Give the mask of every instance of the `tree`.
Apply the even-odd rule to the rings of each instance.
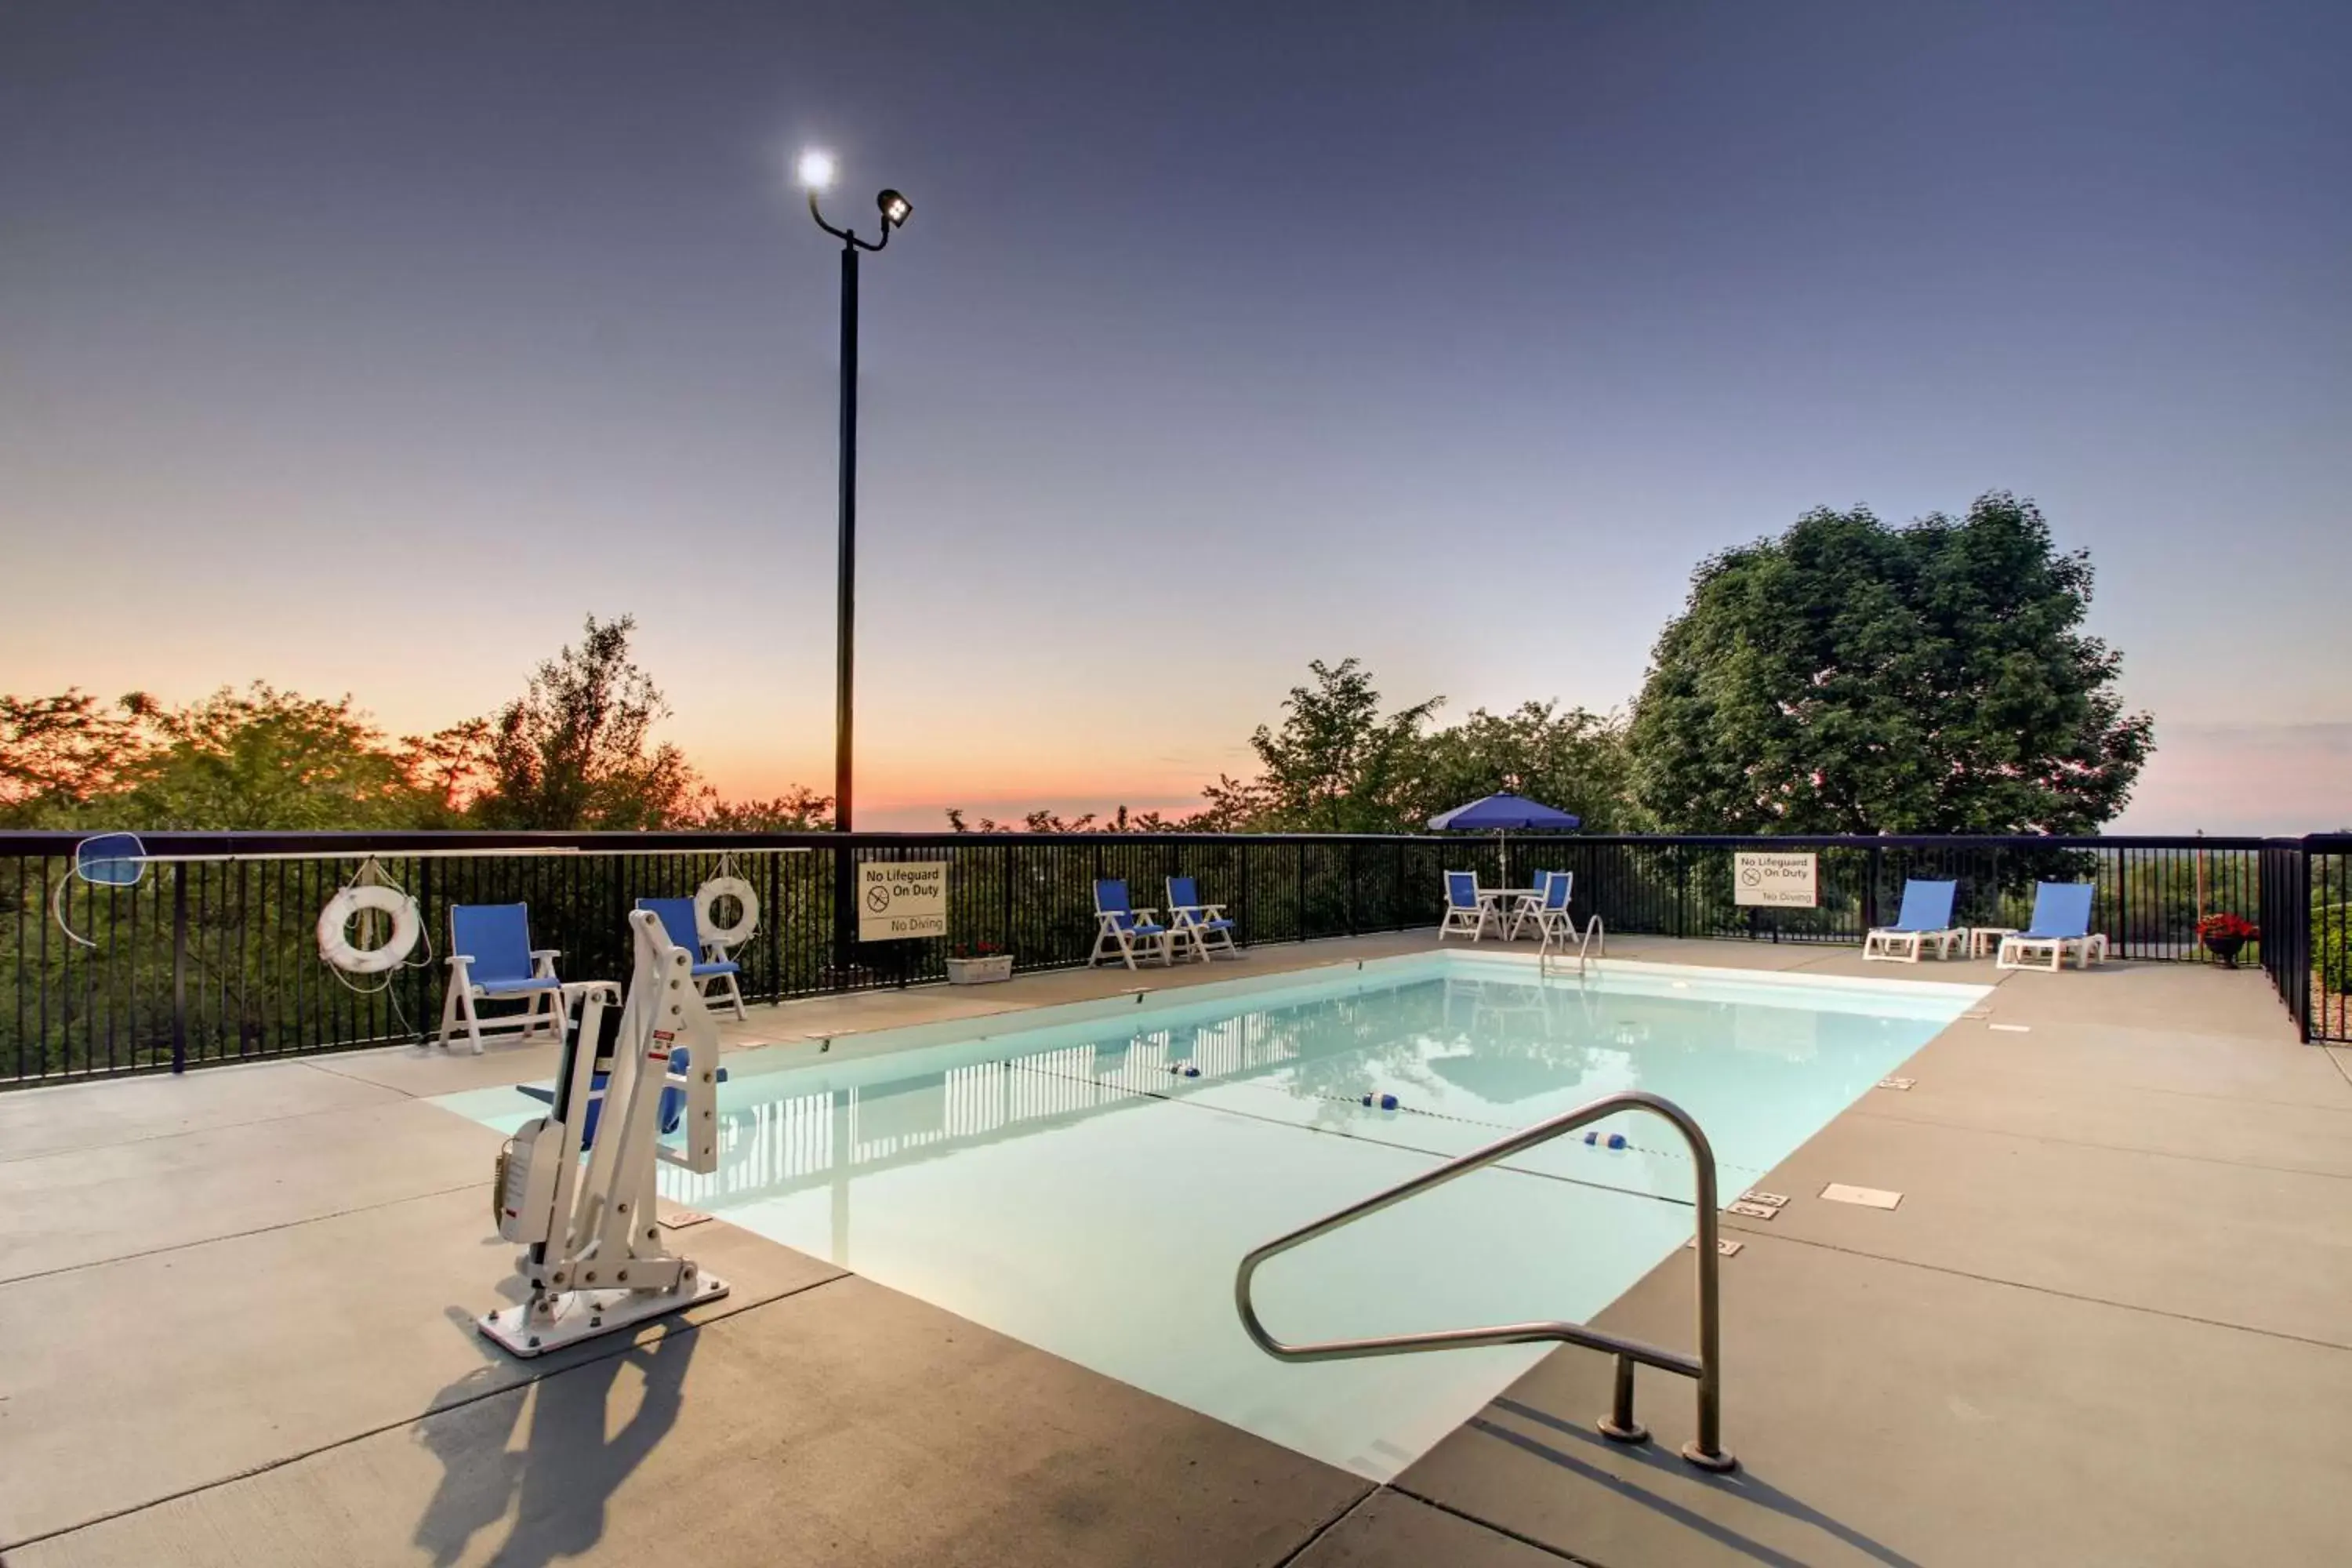
[[[795,784],[777,797],[730,803],[719,800],[714,791],[705,788],[700,795],[694,825],[706,830],[733,832],[795,832],[830,830],[834,798]]]
[[[1027,812],[1020,827],[983,816],[975,822],[969,820],[961,807],[950,806],[945,811],[951,831],[959,833],[1009,833],[1024,830],[1034,833],[1059,833],[1155,834],[1192,831],[1198,819],[1171,819],[1154,810],[1131,813],[1129,807],[1120,804],[1109,817],[1099,819],[1095,812],[1066,819],[1045,808]]]
[[[122,793],[109,803],[109,815],[121,824],[147,829],[299,830],[406,825],[411,796],[402,764],[383,745],[383,737],[348,695],[337,700],[308,698],[256,682],[242,693],[225,688],[189,707],[170,710],[151,708],[144,715],[158,742],[120,770],[114,782]]]
[[[1638,826],[1630,797],[1631,763],[1622,720],[1579,707],[1562,710],[1556,701],[1528,701],[1505,715],[1474,709],[1462,722],[1425,736],[1417,746],[1406,797],[1408,824],[1417,826],[1440,812],[1491,794],[1507,790],[1580,816],[1588,830],[1625,832]]]
[[[522,697],[506,706],[490,722],[485,742],[488,784],[470,811],[481,826],[524,829],[644,829],[677,825],[694,816],[696,779],[680,751],[667,743],[648,749],[648,731],[669,710],[650,677],[629,656],[634,616],[601,623],[591,614],[579,647],[566,646],[539,667]]]
[[[1250,742],[1265,771],[1251,782],[1224,777],[1203,792],[1209,804],[1195,825],[1224,830],[1355,833],[1400,831],[1412,826],[1402,790],[1412,776],[1422,727],[1444,700],[1433,698],[1383,717],[1370,672],[1352,657],[1333,667],[1317,659],[1309,665],[1314,685],[1294,687],[1283,705],[1286,713],[1278,731],[1259,725]]]
[[[0,826],[24,828],[73,826],[89,805],[116,790],[122,773],[152,751],[155,743],[147,724],[156,710],[152,700],[141,693],[129,694],[109,709],[76,688],[56,697],[28,699],[0,695]]]
[[[1663,631],[1628,733],[1637,799],[1666,831],[1826,833],[2086,833],[2119,813],[2153,744],[2149,716],[2125,713],[2115,689],[2121,656],[2082,630],[2094,581],[2087,552],[2060,553],[2033,504],[1998,491],[1979,498],[1961,521],[1936,513],[1906,528],[1887,528],[1865,510],[1809,512],[1782,536],[1712,556],[1696,570],[1686,609]]]

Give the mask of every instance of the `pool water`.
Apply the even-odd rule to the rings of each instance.
[[[1465,1151],[1613,1090],[1642,1088],[1678,1102],[1708,1131],[1728,1202],[1982,995],[1980,986],[1816,982],[1614,963],[1588,980],[1538,982],[1523,963],[1450,953],[1206,988],[1108,1011],[1103,1003],[1014,1017],[1066,1020],[992,1036],[830,1058],[800,1042],[730,1055],[719,1172],[662,1171],[664,1194],[1131,1384],[1377,1480],[1390,1479],[1548,1352],[1536,1345],[1303,1365],[1273,1362],[1244,1337],[1233,1304],[1234,1270],[1249,1247]],[[1616,1152],[1570,1137],[1467,1177],[1276,1259],[1259,1271],[1256,1300],[1271,1331],[1298,1341],[1595,1314],[1692,1235],[1692,1171],[1678,1138],[1660,1121],[1633,1112],[1597,1125],[1628,1140]],[[451,1110],[509,1129],[544,1109],[507,1089],[445,1097]],[[1364,1095],[1394,1094],[1399,1110],[1367,1109]],[[1006,1030],[1003,1017],[956,1027]]]

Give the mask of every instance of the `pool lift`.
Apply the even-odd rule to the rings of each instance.
[[[672,943],[656,913],[629,913],[635,955],[631,983],[614,1025],[610,986],[591,989],[582,999],[579,1024],[567,1034],[555,1082],[533,1094],[549,1101],[551,1111],[519,1129],[498,1159],[493,1200],[499,1236],[525,1246],[517,1268],[530,1292],[524,1303],[478,1317],[479,1331],[518,1357],[527,1358],[728,1294],[728,1284],[666,1249],[656,1215],[656,1168],[664,1162],[706,1175],[718,1166],[717,1084],[723,1080],[716,1026],[690,974],[695,954]],[[665,1131],[683,1131],[683,1151],[660,1142]]]

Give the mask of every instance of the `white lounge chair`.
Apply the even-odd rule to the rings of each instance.
[[[542,1037],[562,1040],[565,1032],[565,1012],[561,982],[552,967],[560,951],[531,948],[525,903],[488,906],[452,906],[450,972],[438,1042],[445,1048],[460,1023],[474,1054],[482,1054],[486,1033],[509,1034],[522,1040]],[[481,1000],[527,1000],[526,1009],[520,1016],[493,1019],[487,1031],[475,1005]]]
[[[1199,957],[1205,963],[1220,952],[1236,958],[1240,956],[1234,936],[1235,923],[1225,916],[1223,905],[1203,903],[1199,898],[1194,879],[1189,876],[1171,876],[1166,879],[1169,923],[1173,940],[1189,942]]]
[[[1501,930],[1501,917],[1493,901],[1479,891],[1475,872],[1450,870],[1444,873],[1446,905],[1439,933],[1440,940],[1456,931],[1468,931],[1475,943],[1490,921]]]
[[[707,1001],[722,1001],[729,1005],[739,1022],[747,1018],[739,984],[740,965],[730,958],[725,944],[701,939],[693,897],[637,899],[635,908],[656,913],[670,943],[692,953],[691,977]]]
[[[2088,931],[2095,889],[2090,883],[2037,883],[2034,912],[2029,930],[2002,937],[1995,958],[1998,969],[2045,968],[2056,973],[2070,951],[2076,955],[2079,969],[2105,959],[2108,946],[2106,936]]]
[[[1532,921],[1539,935],[1571,939],[1575,933],[1569,906],[1572,890],[1573,871],[1538,872],[1538,893],[1533,898],[1521,898],[1510,922],[1507,937],[1517,941],[1522,925]]]
[[[1115,879],[1096,879],[1093,887],[1099,931],[1088,962],[1090,969],[1108,955],[1123,961],[1130,970],[1136,969],[1138,952],[1164,964],[1172,964],[1172,937],[1170,928],[1149,919],[1156,910],[1130,907],[1125,880]]]
[[[1966,931],[1953,925],[1952,915],[1957,882],[1907,879],[1896,920],[1892,925],[1872,929],[1866,935],[1862,957],[1866,960],[1918,963],[1925,948],[1932,943],[1939,960],[1948,958],[1953,945],[1966,942]]]

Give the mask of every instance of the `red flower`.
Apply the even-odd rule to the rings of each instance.
[[[2220,940],[2234,939],[2240,941],[2259,940],[2261,933],[2259,927],[2238,914],[2223,912],[2206,916],[2198,922],[2198,933],[2201,938]]]

